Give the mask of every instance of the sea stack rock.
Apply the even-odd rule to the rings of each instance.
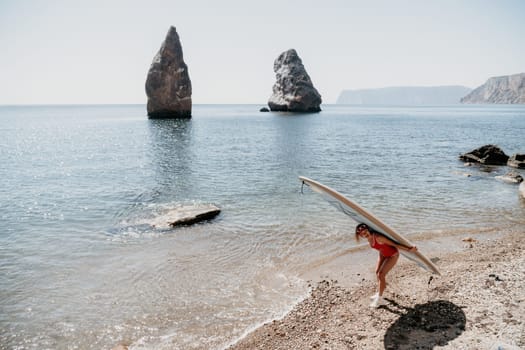
[[[293,48],[280,54],[274,63],[274,71],[276,74],[276,81],[273,87],[273,93],[268,102],[271,111],[309,112],[319,112],[322,101],[321,96],[315,88],[300,59],[297,53]]]
[[[486,83],[477,88],[461,99],[461,103],[484,104],[525,104],[525,73],[504,76],[489,78]]]
[[[147,106],[147,113],[150,118],[191,118],[192,99],[191,101],[192,88],[187,66],[183,59],[183,53],[179,37],[175,27],[171,26],[159,51],[154,58],[149,70],[145,86],[148,99]]]

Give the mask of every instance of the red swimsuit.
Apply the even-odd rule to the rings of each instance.
[[[375,235],[371,235],[373,236],[373,243],[371,247],[379,251],[382,256],[387,257],[391,257],[397,254],[399,250],[395,247],[391,246],[387,244],[384,244],[377,242]]]

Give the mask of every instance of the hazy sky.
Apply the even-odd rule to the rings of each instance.
[[[97,0],[0,0],[0,104],[146,103],[144,84],[149,67],[171,24],[177,28],[192,82],[194,103],[248,103],[265,104],[269,98],[275,78],[273,62],[280,53],[291,48],[296,49],[325,103],[334,103],[341,90],[393,86],[463,85],[476,88],[490,77],[525,72],[525,1],[517,0],[426,0],[359,1],[347,0],[267,0],[261,1],[239,0],[171,0],[167,1]]]

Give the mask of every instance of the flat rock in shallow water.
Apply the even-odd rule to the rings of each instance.
[[[210,204],[202,204],[200,205],[191,205],[178,207],[161,216],[157,217],[152,223],[153,226],[159,228],[166,228],[196,224],[196,223],[212,219],[220,213],[220,208]]]
[[[519,187],[519,192],[522,198],[525,199],[525,182],[522,182]]]

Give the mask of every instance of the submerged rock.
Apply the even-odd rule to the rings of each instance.
[[[525,154],[513,154],[509,159],[507,163],[507,165],[511,167],[524,169],[525,167]]]
[[[507,183],[516,184],[523,182],[523,177],[519,174],[515,172],[510,172],[506,174],[501,176],[496,176],[495,178],[499,180]]]
[[[150,118],[191,118],[192,99],[191,101],[192,89],[187,66],[183,59],[183,53],[179,37],[175,27],[171,26],[168,32],[166,38],[157,54],[154,58],[149,70],[145,86],[148,99],[147,106],[147,113]]]
[[[459,156],[459,159],[466,162],[472,162],[481,164],[486,165],[506,165],[509,158],[500,148],[494,145],[486,145],[472,151]]]
[[[322,101],[321,96],[315,88],[300,59],[297,53],[293,48],[280,54],[274,63],[274,71],[276,74],[276,81],[273,87],[273,93],[268,102],[271,111],[307,112],[319,112]]]
[[[152,223],[152,226],[159,228],[166,228],[190,225],[195,224],[199,222],[213,219],[221,212],[220,208],[210,204],[201,204],[199,205],[193,205],[181,206],[172,210],[165,214],[156,218]]]

